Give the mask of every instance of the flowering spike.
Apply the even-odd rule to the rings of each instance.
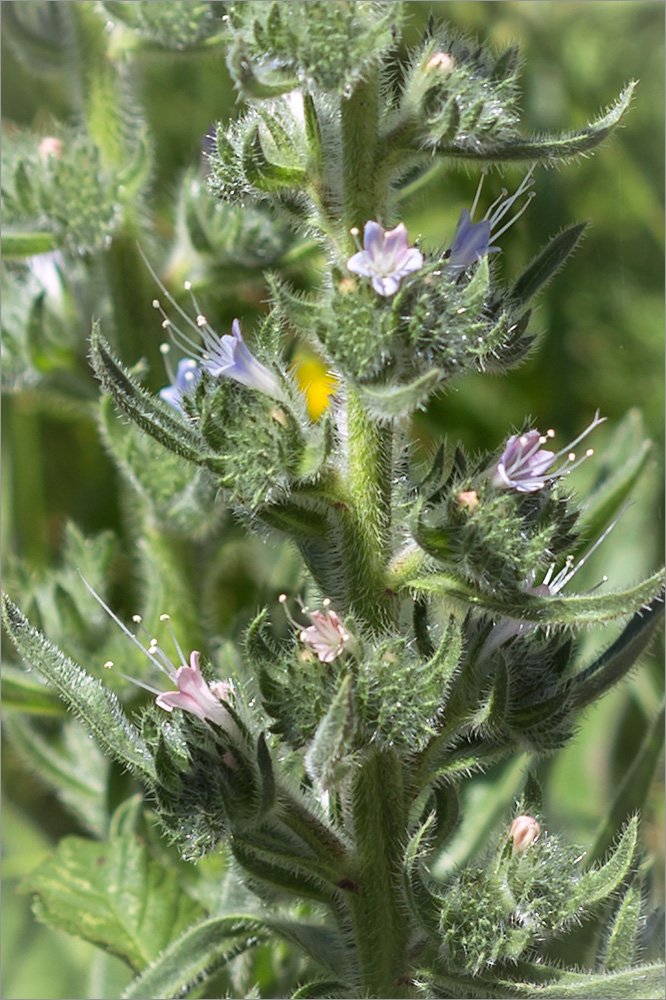
[[[422,267],[424,262],[423,256],[418,249],[409,247],[406,227],[401,223],[392,230],[387,231],[377,222],[367,221],[364,227],[364,249],[356,253],[348,260],[347,267],[352,272],[371,279],[373,289],[381,296],[390,297],[396,293],[403,278]]]

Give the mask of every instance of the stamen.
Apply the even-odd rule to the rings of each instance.
[[[487,173],[487,169],[482,169],[481,175],[470,211],[470,218],[473,219],[480,197],[485,178]]]
[[[79,571],[82,580],[87,589],[99,604],[116,623],[127,637],[163,672],[172,680],[175,672],[172,663],[170,672],[149,650],[147,650],[136,637],[126,626],[93,589]]]

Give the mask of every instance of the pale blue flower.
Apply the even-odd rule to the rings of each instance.
[[[392,230],[386,231],[378,222],[368,221],[364,227],[363,249],[352,256],[347,263],[348,269],[354,273],[371,279],[373,289],[381,296],[390,297],[396,293],[403,278],[421,268],[424,262],[423,256],[418,249],[409,247],[406,227],[401,223]]]
[[[256,359],[246,346],[241,331],[239,321],[235,318],[232,323],[232,333],[218,337],[207,323],[202,330],[203,345],[205,349],[202,355],[202,367],[213,377],[228,377],[244,385],[276,398],[281,398],[283,394],[280,384],[275,375]]]
[[[507,223],[498,230],[496,228],[509,211],[517,199],[527,192],[534,182],[532,178],[533,168],[531,168],[513,195],[507,198],[507,192],[504,188],[499,197],[489,208],[484,219],[475,224],[472,220],[479,199],[485,174],[481,177],[471,210],[463,209],[459,219],[451,248],[447,266],[450,271],[460,273],[484,255],[499,251],[499,246],[491,245],[491,240],[496,240],[516,221],[525,210],[533,196],[532,192],[528,193],[525,203]]]
[[[201,371],[196,362],[190,358],[184,358],[179,361],[175,377],[168,364],[167,371],[171,379],[171,384],[160,390],[159,395],[166,402],[182,412],[182,403],[183,395],[192,391],[196,388],[201,376]],[[165,356],[168,350],[168,345],[163,344],[161,349]]]

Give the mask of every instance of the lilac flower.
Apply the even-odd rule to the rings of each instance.
[[[422,267],[424,262],[423,256],[419,250],[409,247],[406,227],[401,223],[392,230],[387,232],[378,222],[367,221],[364,227],[364,249],[353,255],[347,262],[348,269],[354,273],[371,279],[373,289],[381,296],[390,297],[396,293],[403,278]]]
[[[513,195],[507,199],[507,192],[504,188],[499,197],[489,208],[484,219],[477,223],[471,222],[478,203],[485,174],[481,177],[471,210],[463,209],[459,219],[451,248],[447,267],[449,271],[460,273],[484,255],[499,251],[499,247],[490,245],[491,241],[500,237],[519,217],[525,210],[534,194],[530,192],[520,210],[498,231],[493,231],[506,215],[516,201],[520,197],[533,185],[532,174],[534,168],[531,168]]]
[[[225,706],[233,692],[233,687],[230,681],[219,681],[209,685],[201,674],[198,651],[192,651],[187,665],[185,655],[171,627],[169,615],[162,614],[159,619],[166,624],[180,662],[177,668],[155,638],[150,638],[147,647],[123,623],[83,578],[84,584],[92,595],[132,642],[138,647],[157,669],[167,676],[170,682],[175,685],[176,690],[161,691],[144,682],[119,672],[120,676],[156,695],[156,705],[168,712],[177,708],[194,715],[201,720],[216,723],[230,735],[235,737],[239,735],[238,726]],[[132,621],[142,629],[140,615],[134,615]],[[107,661],[104,666],[111,669],[114,665],[113,661]]]
[[[344,627],[337,613],[330,609],[330,602],[327,598],[322,602],[325,609],[324,613],[317,610],[311,611],[306,607],[301,606],[301,610],[309,617],[311,624],[303,630],[292,618],[286,606],[287,596],[281,593],[279,600],[283,606],[288,619],[299,631],[299,640],[314,651],[322,662],[329,663],[338,657],[352,641],[352,637]]]
[[[202,337],[204,342],[205,352],[202,356],[204,369],[214,377],[222,376],[231,378],[242,384],[276,398],[282,398],[283,394],[277,378],[253,356],[247,347],[242,336],[239,321],[235,318],[232,324],[232,333],[218,337],[207,324],[203,327]],[[204,318],[197,316],[197,323]]]
[[[593,449],[588,449],[583,457],[577,461],[575,453],[571,450],[606,418],[599,418],[598,410],[591,424],[572,442],[564,449],[556,453],[540,447],[555,435],[552,429],[543,436],[536,430],[510,437],[500,458],[491,471],[493,485],[499,488],[514,489],[520,493],[535,492],[542,489],[549,483],[569,473],[583,461],[593,454]],[[566,455],[566,461],[559,468],[548,471],[560,458]]]
[[[160,390],[159,395],[167,403],[182,412],[182,399],[184,394],[191,392],[196,388],[201,376],[201,371],[194,360],[190,358],[184,358],[179,361],[175,376],[170,365],[166,362],[168,375],[172,384]],[[162,344],[160,348],[165,358],[168,356],[169,344]]]
[[[167,299],[185,322],[201,339],[201,344],[178,328],[166,314],[159,300],[154,298],[152,305],[161,313],[163,329],[168,329],[173,343],[186,352],[194,354],[194,366],[204,370],[214,377],[226,377],[280,400],[284,400],[284,393],[277,377],[255,358],[245,344],[238,319],[232,320],[232,333],[218,336],[202,313],[189,281],[185,282],[185,288],[190,294],[196,312],[195,321],[184,311],[161,283],[146,260],[148,268]]]

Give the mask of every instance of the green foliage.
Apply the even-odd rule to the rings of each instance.
[[[176,874],[164,870],[141,846],[132,833],[117,835],[107,842],[95,842],[73,837],[61,840],[54,854],[34,870],[23,886],[23,891],[33,895],[35,910],[39,919],[105,947],[122,958],[136,971],[144,969],[162,950],[200,915],[201,911],[197,904],[179,889]]]

